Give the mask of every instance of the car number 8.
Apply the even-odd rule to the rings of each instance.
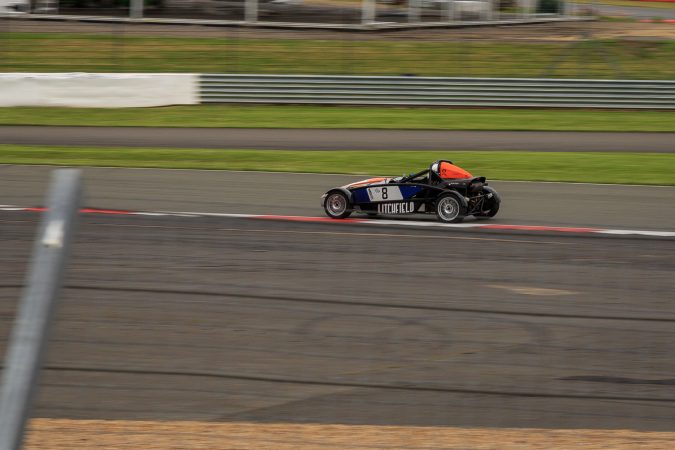
[[[403,197],[400,188],[396,186],[384,186],[382,187],[377,187],[367,188],[368,192],[368,196],[370,201],[378,202],[385,201],[398,201],[403,200]]]

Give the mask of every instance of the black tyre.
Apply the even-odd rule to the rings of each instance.
[[[435,208],[436,215],[439,221],[446,223],[458,223],[462,221],[466,215],[467,211],[463,203],[456,194],[447,193],[440,195],[436,201]]]
[[[483,187],[483,193],[487,195],[492,194],[491,198],[487,199],[484,204],[481,212],[474,215],[477,219],[486,219],[494,217],[498,212],[500,208],[501,199],[495,190],[489,187]]]
[[[329,192],[324,203],[324,210],[329,217],[335,219],[343,219],[349,217],[352,212],[352,206],[346,195],[340,191]]]

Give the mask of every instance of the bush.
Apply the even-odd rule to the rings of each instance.
[[[537,13],[543,13],[556,14],[561,12],[563,5],[561,0],[539,0],[537,7]]]

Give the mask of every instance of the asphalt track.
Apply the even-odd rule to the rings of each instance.
[[[186,128],[21,126],[0,126],[0,143],[30,145],[118,146],[131,147],[209,148],[229,149],[330,150],[477,150],[485,151],[514,150],[557,152],[573,151],[608,152],[650,152],[671,153],[675,151],[675,133],[551,132],[507,131],[446,131],[400,130],[286,129]]]
[[[340,423],[353,424],[494,427],[627,429],[672,431],[675,418],[675,358],[675,311],[672,305],[673,241],[495,235],[478,236],[456,232],[424,230],[394,231],[358,225],[341,226],[243,219],[83,216],[35,413],[37,417],[85,419],[125,419]],[[4,344],[23,276],[38,214],[17,212],[0,215],[3,250],[0,254],[0,328]]]
[[[675,243],[671,240],[469,233],[455,230],[395,229],[353,224],[315,224],[246,219],[84,215],[79,230],[35,415],[53,418],[187,420],[538,428],[592,428],[673,431],[675,420],[675,310],[672,302]],[[319,214],[318,195],[323,189],[356,177],[232,172],[86,169],[87,206],[136,209]],[[502,220],[566,222],[577,225],[651,226],[673,230],[675,217],[666,207],[658,221],[640,219],[642,209],[674,204],[675,188],[516,183],[495,183],[506,199]],[[0,341],[4,347],[39,214],[24,212],[0,213]],[[41,205],[48,167],[0,166],[0,204]],[[512,210],[531,211],[519,217]]]
[[[95,208],[124,209],[146,211],[176,211],[218,213],[323,216],[319,198],[328,189],[364,178],[364,176],[215,171],[97,168],[85,168],[86,206]],[[599,227],[671,231],[675,230],[675,187],[598,185],[559,183],[537,183],[496,181],[491,183],[503,197],[503,207],[492,223],[581,227]],[[0,165],[0,204],[23,206],[41,206],[52,167]]]

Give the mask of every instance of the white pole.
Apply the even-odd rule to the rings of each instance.
[[[245,22],[258,22],[258,0],[245,0]]]
[[[376,5],[375,0],[362,0],[362,23],[364,25],[373,23],[375,21]]]

